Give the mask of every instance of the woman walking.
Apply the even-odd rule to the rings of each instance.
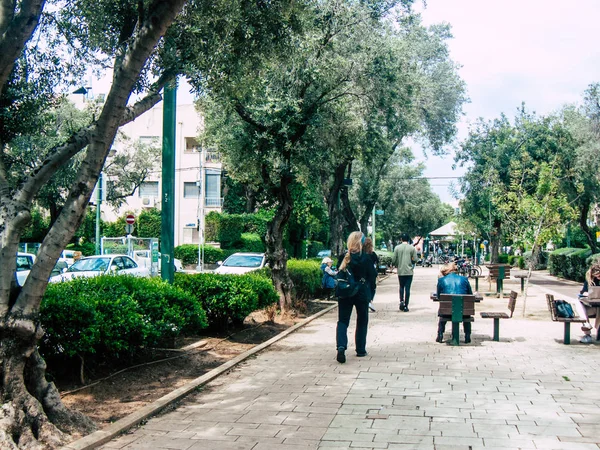
[[[360,232],[352,232],[348,238],[347,245],[348,250],[339,267],[340,271],[349,270],[352,274],[355,281],[359,283],[359,289],[353,297],[338,299],[338,319],[336,333],[337,360],[340,364],[346,362],[345,352],[348,345],[348,339],[347,332],[353,307],[356,308],[357,318],[355,337],[356,352],[358,357],[363,357],[367,355],[366,342],[368,323],[368,305],[371,298],[371,292],[370,283],[374,282],[377,275],[371,258],[362,251],[362,245],[365,239],[364,235]]]

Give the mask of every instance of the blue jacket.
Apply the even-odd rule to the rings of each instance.
[[[437,295],[439,299],[440,294],[472,294],[472,289],[470,284],[467,278],[453,272],[438,279],[437,288]]]
[[[335,282],[335,278],[325,271],[327,264],[323,263],[321,265],[321,271],[323,272],[322,283],[322,287],[327,289],[334,288],[335,288],[336,283]]]

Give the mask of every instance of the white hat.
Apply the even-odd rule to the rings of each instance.
[[[331,262],[333,262],[331,258],[327,257],[323,258],[323,259],[321,263],[323,264],[327,264]]]

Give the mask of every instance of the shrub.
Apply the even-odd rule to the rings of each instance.
[[[588,263],[588,259],[591,254],[591,250],[578,248],[562,248],[554,251],[549,254],[548,263],[548,270],[553,275],[576,281],[583,281],[589,266]]]
[[[174,248],[174,254],[175,258],[181,259],[184,265],[198,265],[198,245],[194,244],[183,244]],[[204,262],[210,264],[214,264],[218,261],[222,261],[226,258],[224,250],[208,245],[204,245]]]
[[[499,254],[498,257],[498,263],[501,264],[507,264],[508,262],[508,255],[506,254]]]
[[[260,236],[256,233],[241,233],[241,246],[243,250],[240,251],[263,253],[265,250],[265,246]]]
[[[42,351],[46,356],[65,357],[76,355],[87,357],[93,354],[96,362],[111,361],[123,357],[130,357],[138,352],[142,346],[170,345],[179,334],[194,333],[205,327],[207,323],[204,311],[191,295],[158,279],[117,276],[102,276],[91,278],[77,278],[71,281],[49,285],[41,305],[41,321],[46,333],[42,342]]]
[[[378,255],[380,265],[385,265],[390,268],[392,264],[393,252],[378,251],[374,252]]]
[[[175,285],[192,294],[202,305],[206,311],[209,327],[218,330],[225,330],[231,320],[235,324],[241,323],[248,314],[260,308],[262,304],[270,304],[275,294],[273,287],[273,294],[269,294],[266,285],[255,278],[260,275],[220,275],[211,273],[193,274],[179,274],[175,273]]]
[[[218,239],[221,244],[221,248],[225,249],[232,248],[239,248],[242,244],[241,235],[244,230],[241,216],[237,215],[221,214],[220,217],[218,231]]]
[[[287,263],[288,271],[294,285],[294,297],[299,300],[303,299],[314,298],[320,293],[321,285],[322,273],[320,269],[320,262],[315,260],[298,260],[290,259]]]

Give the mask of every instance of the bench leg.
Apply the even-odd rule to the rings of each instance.
[[[521,277],[520,279],[521,283],[521,293],[524,293],[524,278]]]
[[[498,318],[494,318],[494,335],[493,340],[497,342],[499,342],[499,329],[500,319]]]
[[[497,281],[497,293],[499,298],[503,297],[502,296],[503,290],[503,280],[500,278],[498,278]]]
[[[459,344],[459,328],[460,322],[452,322],[452,334],[451,345],[455,345],[458,346]]]
[[[476,287],[475,291],[477,292],[479,291],[478,284],[479,279],[477,276],[475,279],[475,287]]]
[[[564,343],[565,345],[569,345],[570,343],[570,322],[564,322]]]

